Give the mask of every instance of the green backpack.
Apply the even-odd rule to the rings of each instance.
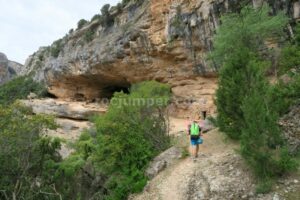
[[[191,125],[190,131],[191,139],[198,139],[200,136],[200,130],[201,130],[198,124],[197,124],[193,122]]]

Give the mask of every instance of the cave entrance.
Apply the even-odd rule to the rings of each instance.
[[[48,91],[44,93],[44,97],[53,99],[57,99],[57,96],[53,95],[55,94],[49,93]]]
[[[117,92],[122,92],[126,94],[129,94],[130,92],[130,85],[118,86],[120,85],[109,85],[111,86],[107,86],[103,88],[101,93],[102,93],[101,95],[102,97],[111,99],[112,98],[114,93]]]

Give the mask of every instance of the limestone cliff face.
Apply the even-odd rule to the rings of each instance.
[[[129,86],[134,83],[146,80],[155,80],[170,84],[177,104],[174,104],[172,110],[184,113],[188,108],[197,111],[201,109],[213,111],[213,96],[217,85],[216,74],[218,67],[206,61],[205,57],[212,48],[212,39],[215,29],[220,25],[220,16],[227,12],[240,10],[240,0],[143,0],[133,1],[120,9],[115,8],[110,10],[111,23],[102,26],[97,18],[80,29],[68,34],[62,39],[54,43],[51,47],[41,48],[27,60],[23,74],[34,72],[36,80],[43,81],[49,86],[49,92],[60,98],[73,99],[77,98],[90,100],[111,96],[113,92]],[[296,20],[300,17],[300,5],[299,1],[288,0],[268,1],[275,12],[283,10],[290,16]],[[264,0],[253,0],[254,6],[259,6]],[[53,56],[53,50],[57,54]]]
[[[13,61],[8,60],[5,54],[4,54],[0,52],[0,85],[6,82],[18,74],[22,66],[22,65]]]

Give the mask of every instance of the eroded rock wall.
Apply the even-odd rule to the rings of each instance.
[[[96,19],[87,25],[65,36],[59,43],[61,47],[57,58],[51,55],[51,48],[41,48],[27,60],[23,73],[34,72],[36,80],[45,81],[49,88],[49,92],[60,98],[74,99],[79,98],[89,100],[111,96],[116,89],[130,87],[131,84],[146,80],[155,80],[170,84],[174,95],[174,99],[177,103],[172,106],[171,111],[183,115],[201,110],[207,110],[214,113],[213,95],[217,87],[216,73],[219,68],[206,60],[206,55],[212,48],[212,39],[215,29],[220,25],[220,16],[227,12],[240,10],[240,0],[145,0],[130,3],[120,10],[111,10],[111,15],[114,20],[109,26],[102,26]],[[295,19],[299,19],[299,1],[291,1],[282,0],[274,1],[268,0],[275,12],[282,10]],[[86,34],[89,30],[95,32],[93,38],[86,41]],[[253,0],[254,6],[259,6],[264,0]]]
[[[8,81],[12,78],[17,75],[22,67],[22,65],[13,61],[8,60],[7,56],[4,54],[0,52],[0,85]]]

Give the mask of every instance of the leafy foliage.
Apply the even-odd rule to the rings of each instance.
[[[281,81],[275,85],[271,86],[271,88],[269,96],[270,100],[270,105],[271,109],[276,110],[276,112],[280,115],[284,114],[288,111],[291,106],[296,104],[300,102],[300,92],[299,94],[300,88],[300,77],[299,75],[295,75],[292,80],[288,83],[285,83]]]
[[[278,116],[276,110],[270,109],[268,95],[269,85],[262,73],[257,72],[253,84],[249,93],[244,100],[242,105],[242,109],[244,117],[244,125],[242,129],[241,144],[241,153],[250,165],[255,171],[258,177],[265,180],[293,169],[296,167],[294,162],[286,152],[286,148],[278,125],[277,126]]]
[[[101,9],[101,16],[102,14],[100,22],[103,27],[108,27],[112,25],[113,25],[114,21],[114,17],[110,14],[109,10],[110,6],[110,4],[105,4]]]
[[[78,21],[77,25],[77,29],[81,29],[82,27],[88,23],[88,21],[84,19],[82,19]]]
[[[54,42],[53,43],[51,46],[50,50],[51,56],[55,57],[56,58],[57,58],[63,47],[62,39],[60,39]]]
[[[168,103],[170,96],[170,87],[153,81],[141,83],[133,86],[129,95],[122,92],[116,93],[112,99],[107,113],[102,116],[95,116],[94,121],[97,129],[87,131],[82,134],[79,140],[75,145],[76,152],[67,159],[62,162],[57,173],[58,182],[62,187],[62,192],[65,198],[72,199],[90,199],[92,198],[110,200],[117,200],[126,199],[129,193],[141,191],[145,185],[147,180],[143,174],[150,160],[160,152],[166,149],[170,142],[167,134],[167,126],[164,114],[164,108]]]
[[[25,76],[21,77],[18,77],[13,79],[0,87],[0,105],[8,105],[14,103],[14,101],[18,99],[22,99],[26,98],[29,94],[31,92],[35,93],[36,94],[40,97],[44,96],[46,94],[46,90],[44,86],[39,83],[35,82],[32,78]]]
[[[281,132],[277,123],[280,112],[294,101],[294,96],[299,96],[295,89],[299,89],[297,80],[286,87],[281,84],[271,86],[265,76],[266,70],[270,64],[268,58],[271,53],[265,46],[266,39],[274,39],[283,34],[283,28],[287,22],[287,18],[281,13],[275,16],[270,16],[268,7],[264,6],[259,10],[249,7],[243,8],[240,13],[234,13],[226,15],[222,18],[222,24],[218,30],[214,40],[214,44],[215,48],[210,57],[217,63],[222,66],[219,75],[219,88],[216,93],[217,98],[216,102],[218,111],[217,123],[222,131],[226,133],[230,138],[236,139],[240,139],[241,145],[240,151],[242,155],[253,169],[260,181],[256,191],[263,193],[271,189],[272,183],[272,178],[281,175],[286,172],[296,169],[296,163],[292,157],[287,153],[285,141],[283,140]]]
[[[4,107],[0,106],[0,163],[1,161],[0,169],[1,173],[0,186],[0,199],[51,199],[53,194],[57,199],[59,195],[56,194],[55,189],[51,184],[53,183],[53,176],[56,164],[61,159],[57,151],[60,147],[60,140],[47,137],[41,137],[41,134],[45,128],[55,128],[54,120],[50,117],[42,115],[37,115],[31,116],[30,111],[17,104],[13,104],[8,107]]]
[[[292,43],[288,44],[285,48],[283,48],[281,57],[280,62],[280,70],[281,74],[284,74],[288,72],[292,69],[293,69],[298,73],[300,73],[300,58],[299,60],[300,54],[300,25],[299,23],[296,27],[295,36],[291,42]]]
[[[251,7],[247,6],[242,9],[240,13],[232,13],[222,16],[221,20],[223,24],[217,29],[217,33],[214,38],[214,50],[212,54],[213,59],[217,64],[222,65],[228,63],[227,59],[230,59],[239,55],[240,50],[255,54],[261,52],[261,49],[264,49],[265,39],[270,38],[275,38],[282,35],[284,26],[288,23],[288,18],[281,12],[274,16],[269,16],[270,8],[266,4],[258,10]]]
[[[118,103],[113,103],[108,112],[105,116],[96,119],[96,123],[98,136],[99,146],[96,151],[96,155],[95,160],[101,172],[106,175],[111,174],[110,178],[107,181],[108,199],[124,199],[129,192],[136,192],[142,189],[146,182],[144,175],[145,168],[150,160],[161,151],[168,147],[169,139],[165,134],[166,130],[166,123],[161,108],[167,105],[168,100],[170,93],[170,87],[152,81],[146,82],[133,86],[130,95],[121,93],[117,93],[112,101],[113,102],[117,100]],[[147,100],[139,104],[133,101],[140,99]]]
[[[260,10],[256,10],[250,7],[243,8],[240,13],[232,13],[222,17],[222,24],[218,30],[216,35],[214,38],[214,46],[215,48],[211,55],[211,56],[216,63],[223,66],[220,71],[219,88],[216,95],[217,96],[218,120],[217,118],[221,130],[228,134],[232,138],[237,139],[240,137],[243,119],[243,111],[240,109],[244,98],[249,91],[249,78],[252,72],[250,67],[253,60],[260,60],[264,59],[262,55],[260,49],[264,49],[262,45],[264,45],[264,40],[270,37],[275,37],[283,33],[283,28],[287,21],[287,18],[281,13],[275,16],[269,16],[269,7],[263,6]]]
[[[95,32],[92,30],[87,30],[84,35],[84,37],[83,37],[86,42],[91,42],[94,38]]]
[[[101,19],[101,15],[97,14],[93,16],[91,20],[91,23],[93,21],[100,20]]]

